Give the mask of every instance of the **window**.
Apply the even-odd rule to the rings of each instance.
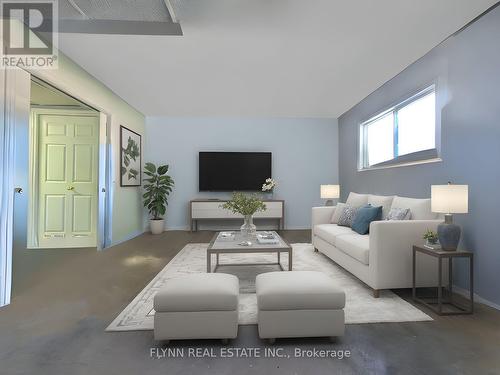
[[[430,159],[437,157],[436,142],[436,100],[435,85],[433,85],[393,107],[373,117],[360,125],[360,169],[405,163]]]

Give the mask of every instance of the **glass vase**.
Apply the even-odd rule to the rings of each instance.
[[[256,227],[253,223],[253,216],[251,215],[247,215],[245,216],[244,217],[244,223],[241,227],[240,229],[243,240],[250,241],[255,239],[256,237]]]

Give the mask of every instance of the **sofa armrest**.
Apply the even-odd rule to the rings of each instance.
[[[370,226],[370,249],[369,260],[370,264],[374,269],[374,281],[378,288],[386,288],[398,283],[402,280],[406,280],[406,286],[410,283],[412,272],[412,245],[424,244],[423,235],[428,230],[437,231],[437,227],[443,220],[405,220],[403,221],[380,221],[372,222]]]
[[[336,206],[324,206],[322,207],[313,207],[312,210],[312,223],[311,228],[314,228],[315,225],[322,224],[329,224],[331,221],[332,216],[335,210]]]
[[[312,210],[311,236],[312,243],[314,244],[314,226],[321,224],[327,224],[331,222],[331,218],[335,210],[336,206],[323,206],[321,207],[313,207]]]

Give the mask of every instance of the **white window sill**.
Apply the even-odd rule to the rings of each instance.
[[[428,159],[415,161],[404,162],[386,165],[362,168],[358,168],[358,172],[363,172],[375,170],[394,168],[410,166],[417,165],[433,163],[442,162],[442,158],[430,158],[432,159]]]

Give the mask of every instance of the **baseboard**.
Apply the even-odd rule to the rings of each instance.
[[[187,226],[176,226],[174,227],[168,227],[164,230],[167,231],[190,231],[190,228]]]
[[[500,311],[500,305],[487,300],[474,293],[474,302],[480,303],[496,309]],[[469,290],[453,285],[453,291],[458,294],[467,298],[469,298]]]

